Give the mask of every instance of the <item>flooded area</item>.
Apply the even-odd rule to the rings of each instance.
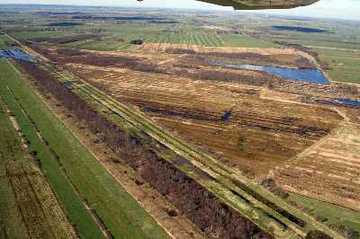
[[[285,79],[292,80],[302,81],[315,84],[329,84],[329,81],[323,73],[319,70],[314,68],[310,69],[303,69],[283,67],[268,66],[264,66],[245,64],[225,64],[217,62],[213,64],[217,65],[231,68],[251,70],[265,72],[272,75],[280,77]]]
[[[9,49],[6,49],[0,50],[0,58],[4,57],[5,58],[10,58],[23,61],[30,62],[34,62],[33,58],[29,55],[20,49],[18,48],[13,48]]]

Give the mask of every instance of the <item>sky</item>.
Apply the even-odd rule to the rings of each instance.
[[[0,0],[0,3],[8,4],[12,3],[41,4],[55,4],[78,5],[83,5],[112,6],[135,7],[176,8],[212,10],[232,10],[232,8],[226,7],[222,7],[193,0],[144,0],[142,3],[135,0]],[[310,6],[287,10],[272,10],[254,11],[256,12],[274,14],[278,14],[296,16],[321,17],[328,18],[336,18],[358,20],[360,21],[360,0],[319,0],[321,1]]]

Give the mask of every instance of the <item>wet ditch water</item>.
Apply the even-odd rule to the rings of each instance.
[[[340,99],[335,99],[333,102],[337,104],[338,104],[351,107],[360,108],[360,98],[359,100],[355,100],[344,98],[338,98]]]
[[[18,48],[12,48],[8,49],[4,49],[0,50],[0,58],[4,57],[5,58],[10,58],[22,61],[30,62],[34,62],[33,58],[31,56],[20,49]]]

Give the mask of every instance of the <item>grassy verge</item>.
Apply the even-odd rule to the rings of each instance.
[[[22,90],[22,86],[20,76],[16,74],[9,64],[4,61],[2,61],[0,67],[2,73],[0,76],[1,80],[1,88],[0,93],[11,110],[15,115],[24,135],[30,143],[29,145],[30,149],[40,162],[43,171],[55,191],[59,199],[63,204],[71,221],[75,226],[80,236],[84,238],[102,238],[102,233],[101,232],[77,195],[75,190],[61,168],[61,166],[55,156],[46,145],[41,140],[38,136],[37,132],[28,116],[19,103],[14,97],[13,92],[18,94],[19,90]],[[35,100],[35,97],[33,96],[31,100]],[[7,83],[11,81],[11,86]],[[6,78],[8,81],[2,81]]]
[[[9,119],[4,111],[3,103],[0,97],[0,136],[1,134],[0,141],[0,238],[5,238],[10,237],[16,239],[27,238],[27,234],[25,226],[21,218],[20,213],[18,209],[13,191],[10,185],[9,179],[6,176],[6,166],[9,161],[16,160],[24,160],[25,156],[23,151],[21,150],[19,137],[17,137],[17,133],[11,124]]]
[[[347,231],[353,231],[352,233],[357,235],[359,237],[348,237],[351,238],[356,238],[360,237],[360,212],[345,208],[334,205],[329,203],[306,197],[291,193],[289,199],[289,200],[293,201],[304,208],[310,214],[322,221],[326,224],[336,229],[337,230],[341,230],[341,228],[347,228]]]
[[[0,33],[0,49],[5,48],[6,48],[11,44],[11,40],[9,39],[8,38],[5,34],[1,35]]]
[[[58,157],[58,161],[69,179],[83,199],[95,210],[97,215],[115,238],[167,238],[168,236],[163,230],[139,205],[106,171],[98,162],[62,123],[61,121],[56,118],[26,84],[22,81],[20,76],[9,64],[2,62],[1,67],[1,89],[5,84],[12,90],[18,102],[35,124],[44,139],[48,142],[49,146]],[[41,163],[47,176],[57,180],[59,177],[51,174],[47,170],[58,170],[59,166],[54,164],[53,160],[47,160],[43,159]],[[58,184],[53,184],[54,190],[61,193],[63,187]],[[83,233],[88,233],[84,230],[90,230],[97,227],[89,227],[87,226],[83,228]],[[80,216],[77,220],[82,220],[89,216]],[[49,164],[50,161],[52,164],[45,170],[45,164]],[[23,122],[22,126],[28,128],[30,127]],[[78,210],[74,210],[75,215]],[[83,237],[86,238],[95,238],[93,237]]]
[[[16,131],[15,120],[12,124],[7,112],[5,111],[9,109],[0,96],[0,119],[2,123],[0,127],[0,132],[2,136],[0,140],[0,220],[0,237],[5,239],[10,238],[18,239],[31,238],[77,238],[75,232],[66,217],[63,210],[50,187],[47,180],[40,172],[33,159],[29,154],[28,150],[24,148],[21,135],[20,137]]]

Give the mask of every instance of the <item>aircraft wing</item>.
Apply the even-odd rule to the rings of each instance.
[[[234,7],[234,9],[238,10],[242,9],[245,10],[266,9],[286,9],[293,8],[297,7],[310,5],[320,0],[197,0],[199,1],[211,3],[224,6],[230,6]]]

